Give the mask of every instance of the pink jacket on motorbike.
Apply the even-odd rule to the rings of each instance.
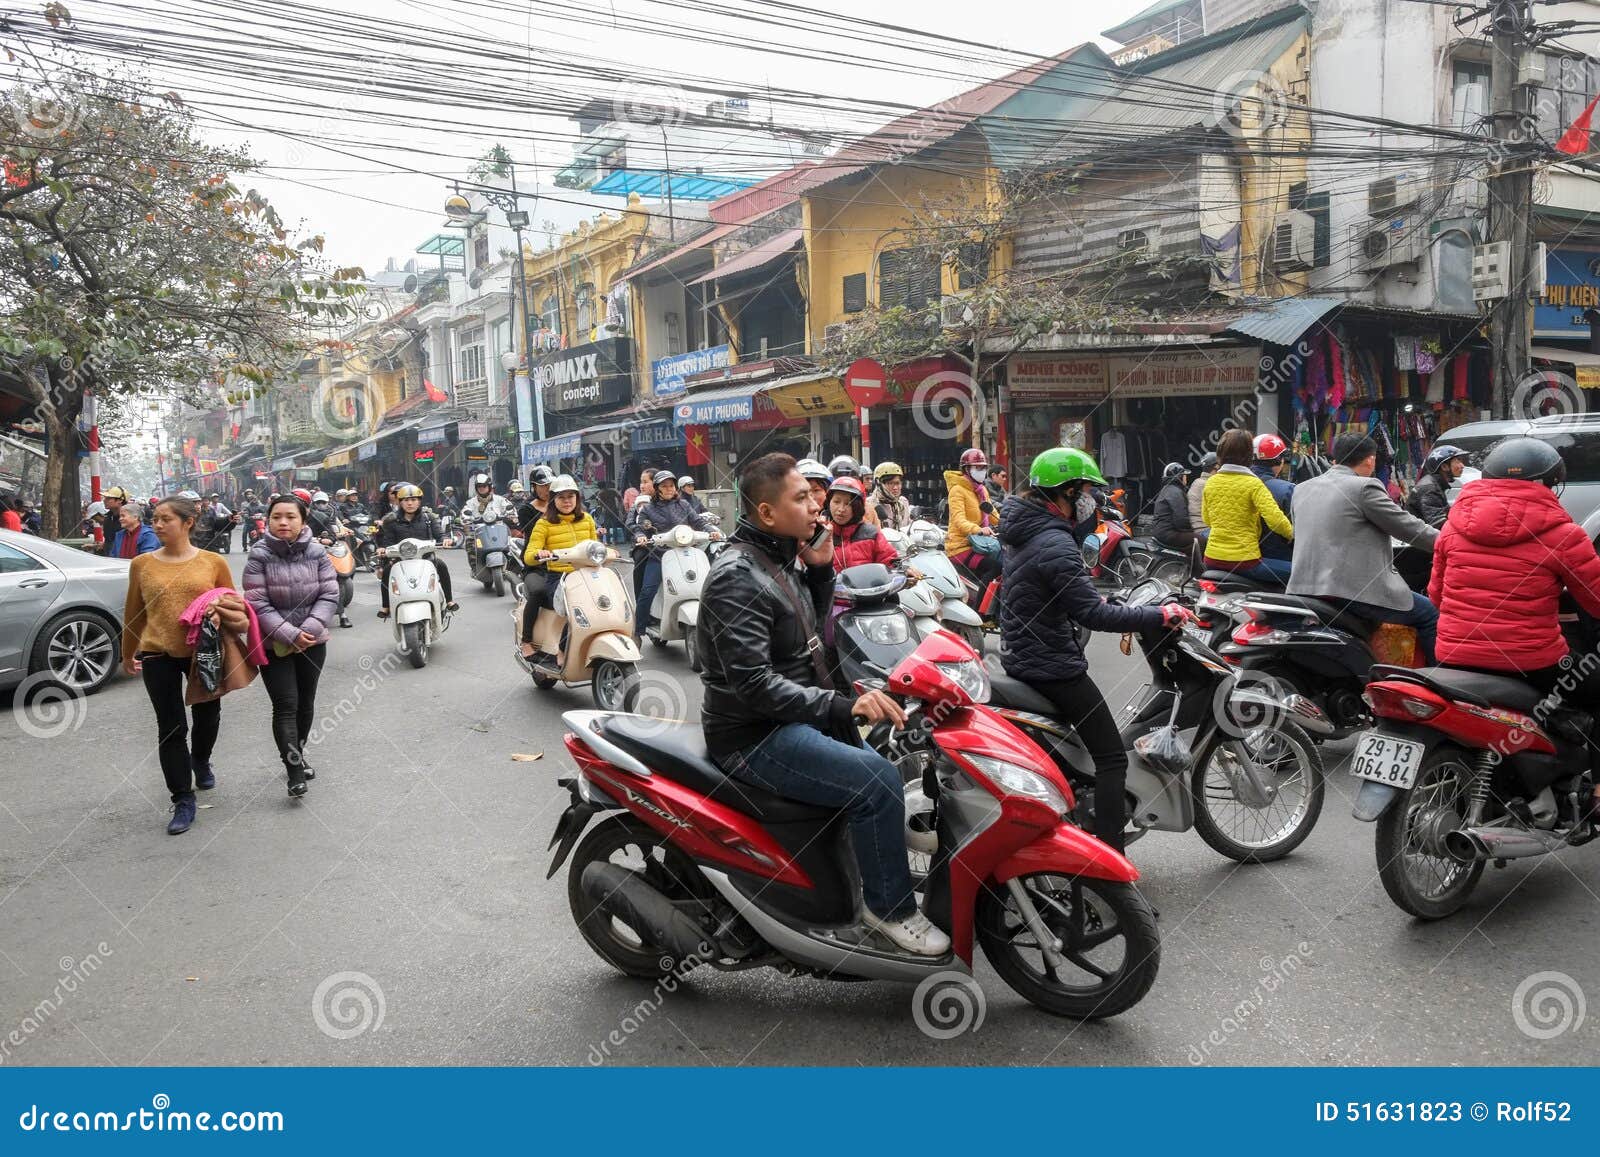
[[[1529,671],[1556,665],[1569,651],[1558,621],[1559,596],[1565,587],[1589,614],[1600,616],[1600,559],[1593,544],[1562,507],[1555,493],[1539,482],[1516,479],[1479,479],[1468,484],[1451,510],[1434,549],[1434,560],[1428,595],[1440,611],[1436,656],[1441,664],[1509,671]]]

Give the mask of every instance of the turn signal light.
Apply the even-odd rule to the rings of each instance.
[[[1288,632],[1275,628],[1263,623],[1251,621],[1247,622],[1236,628],[1231,637],[1233,642],[1240,645],[1272,645],[1287,642],[1290,637]]]
[[[1362,697],[1375,715],[1386,718],[1425,721],[1433,718],[1443,711],[1446,704],[1428,692],[1414,693],[1412,688],[1390,684],[1377,683],[1369,685]]]

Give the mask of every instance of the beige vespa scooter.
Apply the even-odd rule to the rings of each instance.
[[[618,559],[618,551],[591,540],[553,553],[550,560],[572,565],[557,589],[554,609],[542,608],[534,625],[533,638],[536,653],[530,660],[514,647],[515,658],[540,689],[549,689],[560,683],[575,687],[590,683],[595,707],[607,711],[632,711],[638,695],[640,651],[633,636],[633,609],[629,595],[615,571],[608,564]],[[515,629],[514,639],[520,639],[526,604],[520,582],[515,588],[517,605],[512,615]],[[563,630],[568,633],[564,652],[561,646]]]

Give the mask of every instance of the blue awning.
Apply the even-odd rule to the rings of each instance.
[[[704,391],[688,396],[674,405],[673,422],[675,426],[716,424],[751,419],[753,415],[753,399],[762,389],[764,385],[747,384]]]
[[[647,170],[615,170],[586,191],[594,194],[624,196],[635,193],[644,198],[662,198],[667,196],[667,172]],[[711,201],[756,183],[753,179],[698,175],[673,172],[670,177],[670,195],[674,200],[697,201]]]
[[[1236,333],[1273,344],[1286,346],[1295,344],[1306,331],[1332,311],[1349,303],[1343,299],[1290,297],[1271,302],[1242,316],[1228,325],[1227,332]]]

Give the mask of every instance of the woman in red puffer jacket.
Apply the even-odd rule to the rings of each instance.
[[[900,561],[898,554],[876,527],[865,521],[866,497],[864,484],[855,477],[839,477],[832,482],[828,490],[828,513],[833,526],[834,553],[833,564],[836,575],[849,567],[874,562],[893,567]]]
[[[1548,693],[1560,678],[1569,649],[1558,620],[1559,596],[1566,588],[1591,615],[1600,616],[1600,558],[1587,536],[1562,507],[1554,490],[1565,478],[1565,466],[1555,448],[1536,438],[1515,438],[1495,446],[1484,462],[1484,477],[1464,487],[1435,546],[1429,596],[1439,608],[1437,655],[1439,663],[1523,677]],[[1589,695],[1567,695],[1568,702],[1590,700]],[[1592,700],[1600,705],[1599,685]]]

